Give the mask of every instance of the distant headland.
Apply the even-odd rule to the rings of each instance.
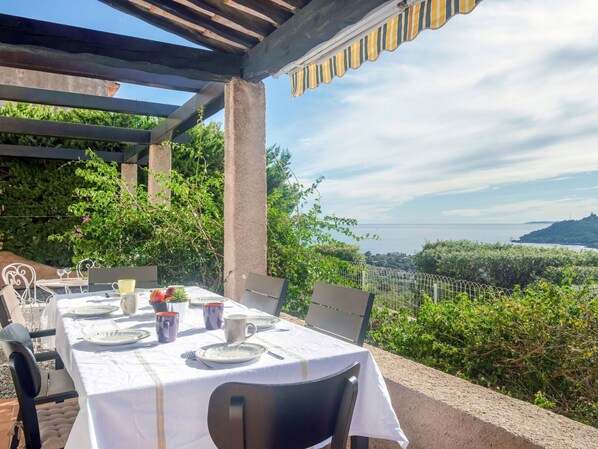
[[[589,216],[579,220],[567,220],[553,223],[546,228],[534,231],[524,235],[514,242],[525,243],[533,243],[569,245],[579,245],[591,248],[598,248],[598,217],[593,212]]]

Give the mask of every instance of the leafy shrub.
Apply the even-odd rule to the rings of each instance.
[[[490,244],[467,241],[439,241],[434,243],[426,243],[421,252],[415,255],[415,263],[419,271],[431,274],[437,274],[505,288],[513,288],[517,285],[525,286],[539,278],[543,277],[547,270],[554,267],[583,266],[598,267],[598,251],[578,251],[562,248],[544,248],[500,243]]]
[[[444,301],[435,306],[428,297],[423,303],[416,321],[406,312],[392,312],[378,309],[373,315],[369,337],[374,344],[425,364],[462,377],[504,393],[545,407],[593,426],[598,426],[598,302],[595,286],[559,286],[542,280],[523,290],[519,290],[512,296],[498,296],[489,301],[483,301],[461,295],[450,301]]]
[[[67,266],[72,264],[72,253],[68,247],[55,240],[47,240],[50,235],[64,233],[76,227],[81,218],[72,216],[68,209],[75,199],[73,192],[76,187],[81,186],[81,180],[75,173],[75,167],[62,161],[11,157],[0,157],[0,192],[2,192],[0,208],[0,246],[23,257],[52,266]],[[132,127],[140,129],[151,129],[158,123],[157,119],[140,116],[105,112],[73,109],[65,110],[22,103],[5,103],[0,109],[0,116],[4,116],[121,127]],[[0,143],[5,144],[52,147],[87,148],[97,151],[116,151],[125,149],[123,144],[60,138],[0,133]]]
[[[222,239],[221,208],[211,192],[222,188],[222,178],[201,176],[185,179],[174,170],[170,176],[161,175],[161,179],[171,190],[171,207],[152,205],[146,190],[142,188],[136,189],[136,195],[131,195],[125,188],[116,163],[109,164],[89,152],[92,160],[77,164],[76,174],[83,179],[85,187],[75,188],[76,202],[69,207],[72,214],[82,219],[80,225],[53,239],[71,244],[76,260],[87,258],[99,260],[106,266],[132,266],[155,265],[159,266],[159,278],[162,283],[198,282],[214,289],[220,288],[222,279]]]

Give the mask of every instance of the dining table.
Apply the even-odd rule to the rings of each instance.
[[[87,288],[88,284],[88,280],[85,278],[73,277],[75,278],[66,277],[68,278],[46,279],[40,279],[35,282],[36,287],[40,288],[52,296],[58,294],[57,290],[64,290],[66,294],[73,293],[71,289],[75,289],[81,291]]]
[[[288,321],[269,316],[257,310],[247,308],[235,301],[198,287],[184,287],[191,301],[174,342],[159,343],[156,331],[156,317],[147,293],[142,293],[137,313],[125,316],[119,306],[120,299],[112,292],[75,293],[54,296],[48,305],[56,330],[56,348],[75,384],[80,410],[64,449],[168,449],[190,449],[215,448],[207,426],[208,405],[211,394],[221,384],[231,382],[278,384],[310,381],[334,374],[356,362],[360,363],[358,395],[349,434],[397,441],[405,449],[408,443],[395,413],[382,375],[371,353],[366,349]],[[224,302],[224,319],[232,314],[248,315],[248,321],[263,324],[246,342],[263,348],[263,353],[250,360],[214,360],[206,356],[209,347],[226,343],[223,329],[207,330],[204,323],[202,304],[216,301]],[[102,338],[115,332],[143,336],[131,344],[103,345]],[[80,311],[89,309],[92,305],[112,311],[102,316],[90,316]]]

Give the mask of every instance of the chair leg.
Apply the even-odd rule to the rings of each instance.
[[[352,436],[350,437],[351,445],[350,443],[351,449],[368,449],[369,445],[369,439],[368,437],[360,436]]]
[[[10,449],[17,449],[19,444],[19,429],[17,428],[13,428],[14,433],[12,434],[10,442]],[[16,418],[17,421],[21,421],[22,419],[20,407]]]

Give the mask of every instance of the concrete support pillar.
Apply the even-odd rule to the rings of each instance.
[[[125,185],[125,189],[133,195],[135,195],[135,191],[137,184],[137,164],[133,164],[123,163],[121,166],[121,176],[123,181]]]
[[[265,274],[267,267],[266,169],[265,146],[265,88],[263,83],[251,83],[235,78],[225,85],[225,160],[224,169],[225,175],[224,198],[224,293],[228,298],[239,299],[245,283],[243,276],[250,272]]]
[[[168,145],[151,144],[149,150],[149,157],[148,166],[150,172],[170,174],[172,162],[171,159],[171,149]],[[148,194],[153,204],[170,204],[170,191],[154,176],[150,174],[148,177]]]

